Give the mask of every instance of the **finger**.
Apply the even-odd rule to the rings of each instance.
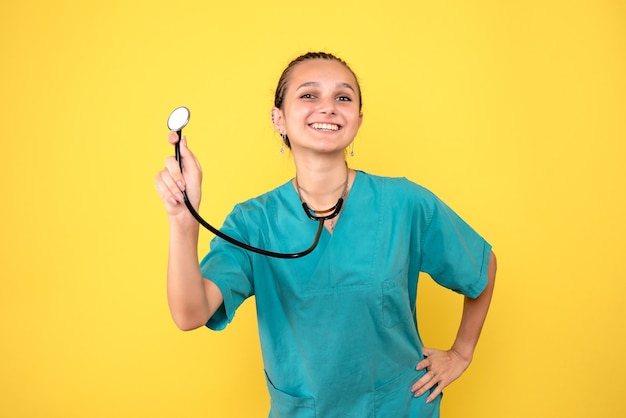
[[[179,203],[184,201],[182,194],[178,189],[168,172],[165,170],[162,171],[157,174],[156,184],[157,190],[163,202],[175,205]]]
[[[442,392],[444,388],[445,385],[441,382],[437,382],[436,385],[429,396],[427,397],[426,402],[427,404],[431,402],[437,398]]]
[[[435,386],[436,382],[434,381],[429,381],[417,390],[413,390],[414,396],[415,397],[419,397],[425,394],[429,391]]]
[[[175,198],[163,184],[159,178],[161,176],[157,175],[157,179],[155,182],[155,186],[158,194],[168,210],[170,206],[175,206],[179,204],[179,203]]]
[[[424,359],[417,364],[416,369],[416,370],[421,371],[419,370],[427,369],[431,364],[430,360]]]
[[[182,172],[181,172],[179,164],[174,157],[168,157],[165,161],[165,166],[170,178],[163,178],[168,187],[174,192],[173,185],[180,191],[185,191],[185,181]]]
[[[429,370],[416,382],[413,385],[411,389],[415,394],[415,396],[420,396],[427,391],[437,382],[436,377],[436,371]]]
[[[426,347],[422,347],[422,354],[424,358],[417,364],[416,368],[417,370],[421,370],[429,367],[432,366],[432,361],[428,357],[433,354],[435,350]]]
[[[173,204],[184,201],[183,196],[179,187],[176,182],[172,177],[166,168],[157,174],[156,183],[157,190],[163,200]]]

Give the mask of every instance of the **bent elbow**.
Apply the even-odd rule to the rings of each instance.
[[[175,321],[176,326],[182,331],[191,331],[199,328],[205,325],[206,324],[199,324],[194,322],[182,321]]]
[[[197,329],[206,325],[206,321],[204,319],[197,316],[179,315],[172,315],[173,320],[175,324],[180,330],[185,331],[191,331]]]

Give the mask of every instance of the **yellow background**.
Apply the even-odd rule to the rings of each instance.
[[[1,160],[0,417],[263,417],[268,409],[252,300],[245,304],[226,332],[178,332],[169,316],[165,296],[167,229],[165,213],[153,187],[153,177],[171,151],[166,142],[166,117],[173,107],[184,104],[192,109],[192,119],[186,133],[205,170],[203,215],[219,225],[234,203],[273,188],[293,175],[290,155],[279,155],[280,140],[272,130],[269,115],[276,80],[290,59],[308,50],[327,50],[345,58],[362,80],[365,118],[349,165],[381,175],[404,175],[434,191],[492,242],[500,263],[494,302],[472,368],[445,393],[443,417],[625,417],[626,287],[626,3],[616,0],[530,1],[346,1],[322,3],[291,1],[94,1],[2,1],[0,13],[2,156]],[[452,342],[462,299],[425,281],[420,287],[419,312],[425,343],[444,348]],[[207,250],[210,234],[202,233],[201,254]]]

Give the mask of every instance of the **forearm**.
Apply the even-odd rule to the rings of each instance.
[[[454,343],[452,349],[467,361],[471,361],[475,349],[490,305],[494,288],[497,265],[495,254],[492,251],[488,269],[488,281],[487,285],[481,294],[475,299],[465,298],[462,317],[458,332]]]
[[[205,289],[205,284],[199,266],[198,253],[198,232],[200,226],[195,222],[178,223],[171,219],[170,224],[170,236],[167,279],[167,292],[169,307],[174,321],[178,327],[184,330],[196,329],[210,319],[211,311]]]

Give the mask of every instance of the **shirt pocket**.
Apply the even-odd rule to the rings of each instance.
[[[383,281],[381,285],[382,289],[382,312],[383,324],[387,327],[391,328],[405,321],[411,320],[412,316],[412,310],[410,304],[408,289],[408,266],[405,266],[400,272]]]
[[[276,388],[267,376],[266,373],[266,381],[270,397],[270,402],[271,408],[269,416],[271,418],[315,418],[317,417],[314,398],[310,397],[299,397],[288,394]]]

